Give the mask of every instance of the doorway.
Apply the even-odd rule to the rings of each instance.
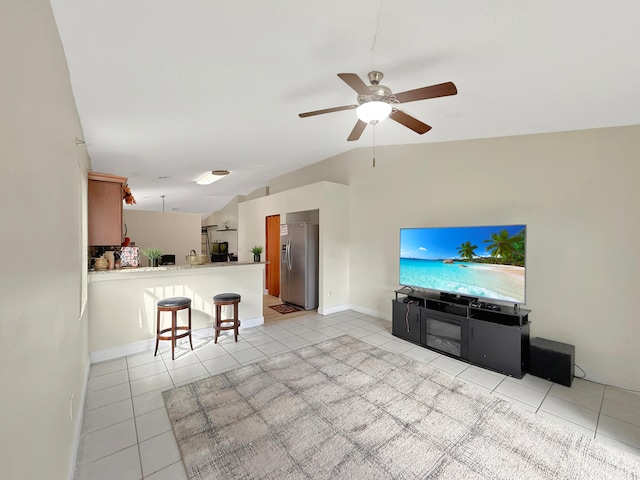
[[[266,217],[266,261],[268,262],[266,266],[266,286],[270,296],[279,297],[280,293],[280,215],[272,215]]]

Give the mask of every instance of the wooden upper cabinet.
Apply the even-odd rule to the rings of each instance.
[[[123,186],[127,183],[127,178],[100,173],[88,172],[88,242],[90,246],[120,246],[123,240]]]

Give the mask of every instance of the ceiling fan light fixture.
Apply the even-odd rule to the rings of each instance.
[[[196,183],[200,185],[208,185],[222,178],[230,173],[228,170],[214,170],[206,173],[196,180]]]
[[[382,101],[373,100],[362,104],[355,110],[357,115],[360,120],[366,123],[374,125],[386,119],[392,113],[392,108],[390,104]]]

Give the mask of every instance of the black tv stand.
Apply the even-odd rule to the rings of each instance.
[[[427,292],[411,289],[406,287],[395,291],[396,296],[393,301],[392,334],[405,340],[454,358],[519,378],[523,376],[528,369],[529,357],[529,310],[479,302],[477,298]]]
[[[463,296],[444,292],[440,292],[440,298],[441,300],[462,305],[469,305],[473,303],[478,301],[478,299],[474,297]]]

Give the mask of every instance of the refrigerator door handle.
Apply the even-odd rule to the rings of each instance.
[[[291,271],[292,266],[291,263],[291,237],[288,237],[287,240],[287,266],[289,271]]]

